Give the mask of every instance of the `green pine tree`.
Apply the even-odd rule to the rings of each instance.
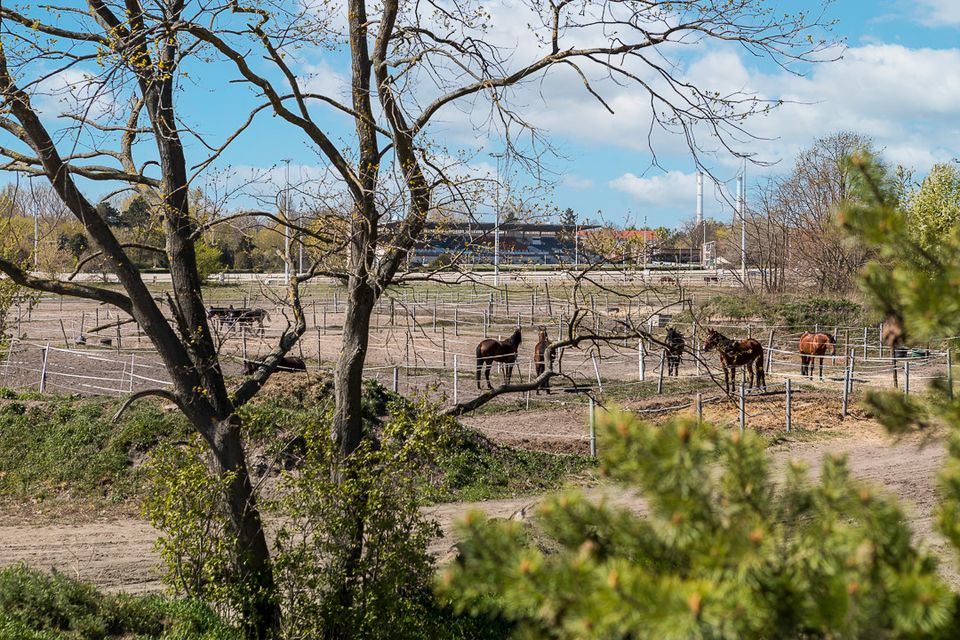
[[[460,558],[442,576],[438,590],[463,610],[500,616],[515,624],[519,638],[954,638],[958,627],[957,596],[937,574],[937,559],[916,546],[899,505],[852,479],[843,456],[827,456],[818,482],[811,482],[798,464],[786,468],[786,477],[777,488],[760,438],[750,433],[729,435],[710,425],[679,417],[659,428],[628,415],[615,413],[602,422],[600,440],[604,473],[644,496],[649,511],[642,515],[571,492],[545,501],[531,522],[497,521],[472,513],[464,523]],[[855,240],[877,250],[878,258],[864,273],[862,287],[888,318],[886,334],[890,345],[912,339],[931,340],[960,334],[960,231],[955,227],[933,247],[925,247],[907,231],[907,217],[884,170],[864,154],[851,159],[856,197],[840,211],[840,221]],[[873,393],[868,399],[887,426],[897,431],[939,420],[947,429],[948,460],[941,476],[940,532],[960,549],[960,406],[941,379],[922,400],[897,393]]]

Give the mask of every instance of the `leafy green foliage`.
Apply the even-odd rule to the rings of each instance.
[[[222,501],[233,477],[230,473],[216,474],[210,470],[210,454],[198,435],[194,435],[186,446],[164,444],[152,451],[146,466],[149,488],[143,507],[143,513],[148,522],[161,532],[154,544],[161,558],[161,577],[177,594],[211,603],[224,612],[232,611],[243,596],[243,585],[239,584],[230,561],[237,556],[234,552],[236,543],[230,534],[231,530]]]
[[[138,493],[139,472],[134,463],[148,449],[161,441],[181,438],[189,431],[180,413],[163,411],[156,403],[141,403],[131,408],[117,424],[110,424],[116,403],[102,400],[64,398],[30,403],[31,398],[18,396],[18,401],[0,403],[0,492],[9,497],[37,498],[66,489],[81,496],[103,496],[119,501]]]
[[[49,575],[20,566],[0,568],[0,638],[23,640],[56,640],[71,639],[98,640],[102,638],[127,637],[169,639],[232,640],[240,636],[215,616],[209,608],[196,600],[174,600],[156,595],[141,597],[102,594],[93,587],[57,574]]]
[[[463,524],[462,558],[446,570],[439,590],[465,611],[497,613],[519,625],[520,637],[694,638],[885,637],[929,637],[946,634],[953,622],[955,599],[938,575],[934,558],[914,548],[904,516],[894,503],[852,480],[843,457],[827,457],[818,483],[811,484],[800,467],[790,467],[782,492],[775,494],[761,440],[752,433],[728,435],[689,419],[675,419],[660,429],[616,413],[602,423],[603,468],[617,480],[641,492],[649,504],[649,515],[590,502],[577,492],[555,497],[542,504],[532,529],[519,522],[493,521],[475,513]]]
[[[378,443],[368,438],[345,462],[338,464],[326,422],[309,425],[305,462],[296,473],[285,475],[283,494],[276,509],[287,516],[277,535],[274,559],[285,612],[285,638],[331,637],[346,630],[349,637],[382,638],[423,638],[421,624],[429,608],[432,560],[426,550],[430,541],[440,533],[438,527],[419,511],[418,466],[435,455],[439,438],[437,417],[426,412],[411,412],[401,409],[384,425]]]
[[[953,163],[935,164],[918,189],[907,195],[907,208],[906,215],[909,222],[909,230],[913,239],[923,248],[929,250],[942,244],[943,238],[949,236],[960,223],[960,173]]]

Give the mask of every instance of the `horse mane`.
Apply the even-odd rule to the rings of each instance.
[[[518,326],[510,337],[503,341],[503,343],[515,348],[521,344],[522,340],[521,328]]]

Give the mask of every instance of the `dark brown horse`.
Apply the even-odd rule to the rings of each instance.
[[[672,327],[667,330],[666,339],[665,359],[667,364],[667,376],[679,376],[679,367],[682,361],[682,356],[685,346],[685,341],[682,334]]]
[[[513,365],[516,360],[517,352],[522,340],[521,328],[517,327],[513,334],[506,340],[502,341],[493,339],[486,339],[480,342],[476,349],[476,374],[477,388],[481,389],[480,380],[483,369],[488,388],[492,388],[490,381],[490,371],[493,367],[494,362],[503,363],[505,368],[505,384],[509,384],[512,374]]]
[[[547,330],[541,326],[539,332],[538,341],[535,346],[534,351],[534,365],[537,378],[546,370],[546,359],[545,357],[546,349],[550,342],[547,336]],[[549,361],[552,366],[556,356],[556,352],[550,351]],[[551,393],[548,378],[542,386],[545,388],[547,393]],[[539,394],[540,388],[538,387],[535,394]]]
[[[725,390],[729,395],[731,388],[731,382],[735,383],[736,375],[736,368],[744,366],[749,373],[750,388],[754,388],[754,367],[756,367],[756,382],[758,387],[765,387],[765,375],[763,357],[763,347],[757,340],[749,339],[740,341],[727,338],[715,330],[710,329],[704,342],[703,351],[717,350],[724,371],[725,383]]]
[[[828,355],[833,356],[836,352],[836,340],[834,336],[823,332],[805,332],[800,336],[799,349],[801,364],[801,374],[812,378],[815,360],[819,359],[819,377],[823,380],[823,358]]]
[[[307,372],[305,363],[302,358],[295,356],[283,356],[277,366],[276,371],[281,372]],[[252,375],[262,364],[262,362],[248,360],[244,360],[243,365],[244,375]]]

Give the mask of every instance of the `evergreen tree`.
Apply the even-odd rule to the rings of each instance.
[[[123,221],[120,213],[110,202],[104,201],[97,204],[96,209],[108,226],[123,226]]]
[[[776,492],[760,437],[751,433],[726,435],[709,425],[680,417],[659,428],[622,414],[614,414],[600,425],[603,471],[644,495],[649,507],[646,516],[570,493],[545,501],[531,523],[492,520],[472,513],[462,526],[465,536],[459,561],[448,568],[438,589],[464,610],[497,615],[516,623],[520,637],[571,638],[955,638],[958,614],[957,596],[937,574],[937,559],[915,545],[898,504],[852,479],[843,456],[827,456],[818,482],[810,482],[799,464],[787,467],[785,480]],[[909,222],[885,169],[863,152],[850,159],[852,197],[840,212],[840,224],[861,244],[878,254],[861,279],[864,290],[886,315],[885,338],[891,347],[909,340],[933,340],[960,334],[960,228],[955,226],[927,248],[908,232]],[[943,380],[937,380],[923,400],[892,391],[867,396],[880,421],[896,432],[938,421],[946,427],[948,456],[940,481],[939,531],[960,549],[960,406]]]

